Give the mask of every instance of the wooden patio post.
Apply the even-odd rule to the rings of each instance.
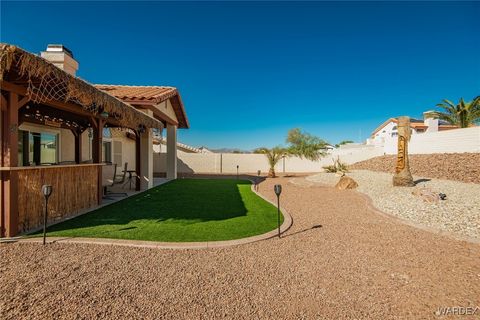
[[[93,133],[92,150],[92,155],[93,163],[102,163],[102,153],[103,135],[103,131],[105,120],[98,118],[98,119],[92,118]],[[102,175],[102,167],[98,165],[98,175],[97,186],[98,184],[97,190],[98,204],[100,205],[102,201],[103,196]]]
[[[82,160],[82,131],[80,130],[72,130],[73,135],[74,133],[75,141],[75,162],[78,164],[80,164]]]
[[[19,98],[17,93],[12,92],[8,92],[8,98],[6,108],[2,108],[2,131],[1,165],[4,167],[14,167],[18,166],[18,120]],[[10,237],[15,236],[18,232],[18,177],[16,172],[9,171],[2,171],[2,177],[1,181],[2,185],[2,204],[1,208],[2,216],[2,224],[6,230],[0,230],[5,236]],[[4,100],[1,104],[5,104]]]

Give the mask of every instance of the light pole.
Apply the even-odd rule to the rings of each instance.
[[[47,244],[46,243],[46,231],[48,212],[48,199],[50,196],[52,192],[52,186],[50,185],[43,185],[42,188],[42,194],[44,195],[45,203],[44,221],[43,228],[43,245]]]
[[[278,223],[278,236],[280,239],[280,195],[282,191],[282,186],[279,184],[278,184],[274,186],[274,191],[277,197],[277,205]]]

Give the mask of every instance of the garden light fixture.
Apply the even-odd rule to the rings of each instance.
[[[50,196],[52,192],[52,186],[50,185],[43,185],[41,190],[45,200],[45,210],[44,215],[43,234],[43,245],[47,244],[46,243],[46,228],[47,224],[48,208],[48,199]]]
[[[282,190],[282,186],[279,184],[278,184],[274,186],[274,191],[277,197],[277,205],[278,223],[278,236],[280,239],[280,197]]]
[[[259,191],[258,190],[258,185],[260,181],[261,170],[258,170],[257,173],[258,178],[256,179],[255,180],[255,190]]]

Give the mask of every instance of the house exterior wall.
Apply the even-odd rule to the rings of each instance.
[[[93,159],[92,158],[92,139],[93,138],[89,137],[89,133],[88,130],[85,130],[82,134],[82,150],[81,161],[85,161]]]
[[[390,138],[391,138],[393,133],[397,133],[396,127],[396,123],[392,121],[391,121],[371,138],[371,144],[377,145],[381,145],[384,144],[385,139]]]
[[[24,123],[18,128],[21,130],[26,130],[36,132],[45,132],[58,135],[58,161],[75,161],[75,139],[73,134],[69,129],[58,128],[28,123]],[[121,143],[120,149],[121,155],[121,161],[118,165],[123,167],[124,163],[128,161],[128,170],[135,170],[135,141],[125,136],[120,137],[114,137],[110,138],[104,137],[103,142],[112,142],[112,151],[111,158],[114,162],[114,156],[117,151],[119,151],[114,149],[119,145],[113,142],[117,142]],[[82,152],[81,161],[92,160],[92,143],[87,130],[82,133]]]
[[[120,150],[117,150],[120,142],[121,146],[121,163],[117,163],[117,166],[123,170],[123,167],[126,161],[128,164],[128,170],[135,170],[136,162],[135,152],[136,148],[135,141],[125,136],[120,137],[116,137],[112,138],[112,161],[115,162],[114,154]]]
[[[167,100],[163,102],[156,105],[155,107],[163,113],[167,115],[167,116],[175,121],[179,121],[178,120],[175,113],[170,101],[170,99],[167,99]]]

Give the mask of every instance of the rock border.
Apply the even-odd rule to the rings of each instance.
[[[350,189],[341,191],[348,191],[353,192],[357,194],[364,199],[367,207],[369,209],[375,213],[394,220],[398,222],[420,230],[443,236],[459,241],[464,241],[476,244],[480,244],[480,239],[457,234],[452,232],[447,231],[437,228],[416,223],[407,219],[399,217],[393,214],[385,212],[376,207],[375,206],[373,200],[370,196],[355,189]],[[309,176],[304,179],[314,185],[330,188],[335,188],[331,186],[310,180]]]
[[[143,248],[168,249],[199,249],[222,248],[252,243],[273,238],[278,236],[278,229],[277,228],[266,233],[245,238],[231,240],[217,241],[189,242],[164,242],[135,240],[113,239],[104,238],[62,237],[47,237],[47,243],[62,243],[85,244],[95,244]],[[280,207],[281,213],[284,217],[284,221],[280,227],[280,235],[284,233],[293,225],[293,219],[284,208]],[[19,239],[12,239],[4,242],[35,243],[40,243],[44,240],[41,238],[21,238]],[[276,203],[271,201],[255,190],[255,180],[243,177],[242,178],[251,182],[251,190],[259,197],[276,207]]]

